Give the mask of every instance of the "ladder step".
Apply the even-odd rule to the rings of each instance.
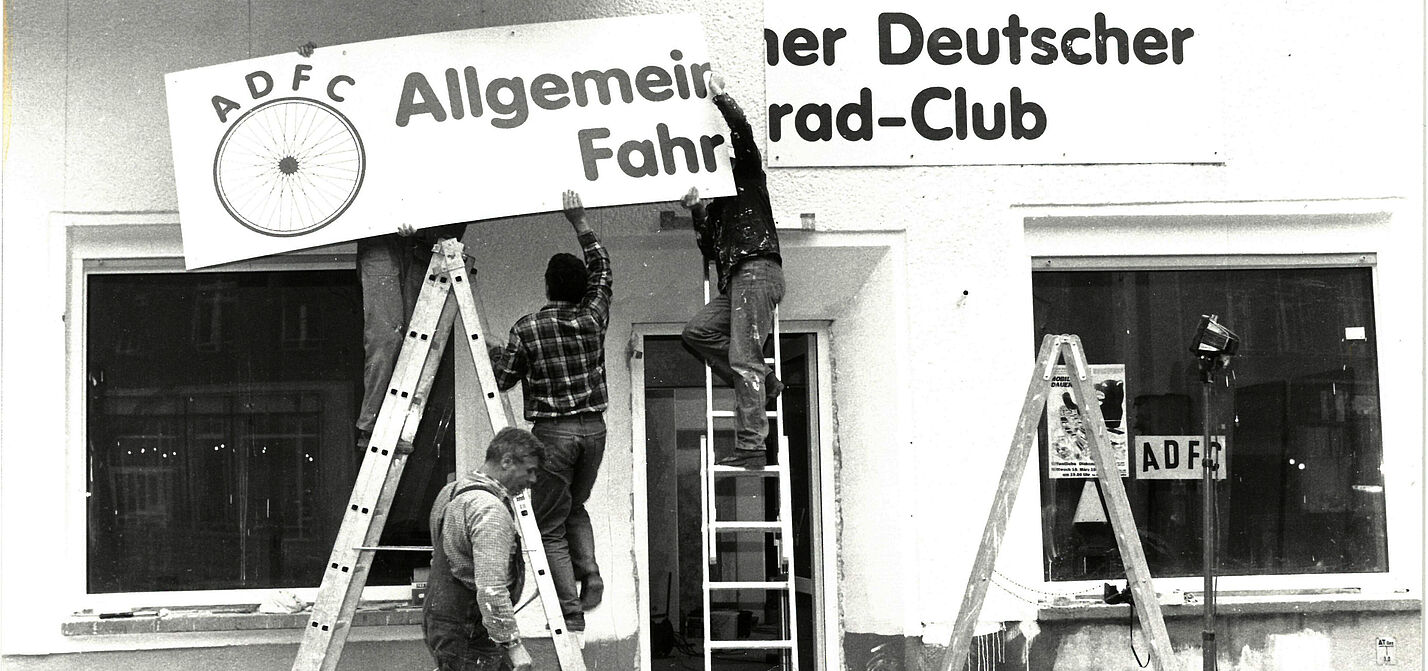
[[[787,581],[761,582],[745,581],[711,581],[708,585],[709,590],[740,590],[745,589],[768,590],[787,590],[791,588],[791,583]]]
[[[775,531],[781,531],[783,524],[777,521],[715,521],[712,526],[713,531],[747,531],[752,530]]]
[[[409,551],[432,552],[433,546],[357,546],[352,549],[364,551]]]
[[[762,468],[754,469],[744,467],[721,465],[716,465],[711,468],[717,474],[740,476],[738,475],[769,477],[778,477],[783,470],[781,465],[775,464],[768,465]]]
[[[709,413],[712,418],[731,418],[735,417],[735,411],[729,410],[714,410]],[[766,410],[766,417],[773,419],[777,419],[779,415],[778,411],[774,410]]]
[[[706,645],[711,649],[786,649],[792,650],[795,646],[794,642],[786,640],[761,640],[743,639],[741,640],[716,640],[706,641]]]

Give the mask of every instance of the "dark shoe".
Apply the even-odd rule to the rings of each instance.
[[[581,605],[583,611],[590,611],[597,607],[602,601],[604,584],[602,578],[597,574],[592,574],[587,576],[582,580],[580,593]]]
[[[719,465],[753,469],[763,469],[767,464],[767,450],[743,450],[737,449],[715,461]]]

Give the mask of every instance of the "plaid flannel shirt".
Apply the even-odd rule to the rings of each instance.
[[[507,390],[523,380],[524,414],[527,420],[555,418],[605,410],[609,404],[605,375],[604,341],[612,292],[612,272],[608,253],[593,232],[579,236],[589,276],[585,293],[579,303],[555,301],[517,321],[511,329],[508,342],[502,350],[492,352],[493,369],[500,389]]]

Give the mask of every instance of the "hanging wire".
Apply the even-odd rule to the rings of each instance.
[[[1024,591],[1048,598],[1065,597],[1094,593],[1094,588],[1087,589],[1056,591],[1048,591],[1024,585],[993,569],[992,583],[1009,595],[1032,605],[1040,605],[1041,601],[1032,601],[1010,590],[1006,585],[1009,584]]]

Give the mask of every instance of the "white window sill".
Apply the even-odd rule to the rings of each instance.
[[[1422,611],[1422,598],[1406,594],[1310,594],[1306,595],[1272,594],[1226,595],[1217,597],[1215,611],[1218,616],[1233,616],[1275,614],[1305,614],[1351,612],[1368,612],[1377,613]],[[1124,620],[1130,608],[1128,604],[1108,605],[1098,602],[1082,602],[1043,606],[1038,607],[1038,621]],[[1181,594],[1161,594],[1161,612],[1165,618],[1188,617],[1200,617],[1203,611],[1201,602],[1185,603]]]
[[[300,630],[308,625],[310,613],[306,611],[292,614],[256,613],[256,606],[247,608],[228,607],[167,609],[161,618],[158,610],[139,611],[130,617],[103,619],[96,615],[77,615],[61,624],[63,635],[76,637],[121,635],[274,630]],[[422,609],[405,602],[374,602],[361,605],[353,618],[353,627],[367,627],[421,625]]]

